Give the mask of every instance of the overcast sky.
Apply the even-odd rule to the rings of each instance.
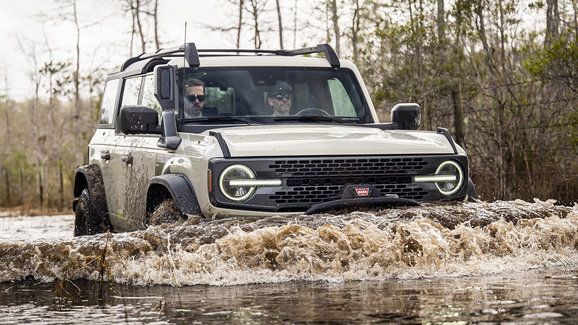
[[[62,6],[57,0],[0,0],[0,79],[0,94],[4,93],[5,84],[4,75],[8,73],[8,92],[11,98],[22,99],[30,96],[32,89],[28,75],[31,67],[30,56],[21,51],[30,52],[36,44],[39,64],[47,62],[49,57],[48,53],[45,49],[44,32],[53,50],[53,57],[57,59],[74,58],[75,36],[74,26],[70,22],[57,18]],[[187,39],[196,43],[199,48],[211,48],[235,47],[234,33],[225,34],[209,31],[206,25],[224,25],[235,22],[235,9],[222,0],[161,0],[160,5],[160,30],[163,47],[179,46],[183,41],[184,31],[184,22],[188,22]],[[130,15],[123,16],[120,11],[119,0],[79,0],[79,17],[82,25],[91,24],[98,20],[102,23],[83,30],[81,37],[81,64],[86,69],[100,65],[108,70],[120,65],[129,56],[131,19]],[[246,29],[243,47],[252,47],[250,32]],[[292,23],[292,12],[286,7],[286,26]],[[42,23],[41,15],[52,17],[47,23]],[[275,47],[276,43],[269,41],[263,48]],[[282,5],[293,6],[294,1],[282,1]],[[322,40],[310,40],[313,45]],[[287,35],[288,41],[292,42],[291,35]]]

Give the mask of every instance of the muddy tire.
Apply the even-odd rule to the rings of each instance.
[[[74,236],[78,236],[91,235],[103,232],[102,221],[98,213],[95,209],[88,189],[84,189],[79,196],[75,214]]]
[[[158,225],[168,223],[172,223],[176,222],[180,220],[186,220],[187,216],[181,212],[175,203],[173,199],[166,199],[160,203],[148,217],[148,225]]]

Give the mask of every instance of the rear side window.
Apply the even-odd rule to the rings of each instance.
[[[136,77],[134,78],[126,79],[123,90],[122,102],[121,107],[129,105],[136,105],[138,104],[140,88],[141,88],[141,77]]]
[[[119,79],[114,79],[106,82],[105,88],[103,96],[100,110],[101,114],[100,115],[99,124],[103,125],[107,125],[112,123],[114,114],[115,104],[119,81]]]

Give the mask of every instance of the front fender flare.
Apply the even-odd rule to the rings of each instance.
[[[153,177],[150,182],[147,191],[147,211],[152,212],[151,210],[155,208],[150,205],[154,200],[154,196],[160,194],[159,190],[163,188],[168,192],[174,201],[177,208],[183,213],[189,215],[202,215],[194,190],[186,176],[179,174],[165,174],[159,176]]]

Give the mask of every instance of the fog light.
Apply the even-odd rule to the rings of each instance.
[[[462,169],[456,162],[452,161],[444,161],[437,169],[435,174],[437,175],[446,177],[444,180],[440,179],[434,183],[439,191],[443,194],[448,196],[454,194],[459,191],[463,183],[464,178]]]
[[[256,187],[251,184],[235,184],[235,181],[246,181],[255,179],[255,174],[251,169],[244,165],[233,165],[226,168],[221,174],[219,178],[219,186],[221,191],[225,197],[233,201],[238,201],[236,202],[244,201],[250,198],[255,191]]]

